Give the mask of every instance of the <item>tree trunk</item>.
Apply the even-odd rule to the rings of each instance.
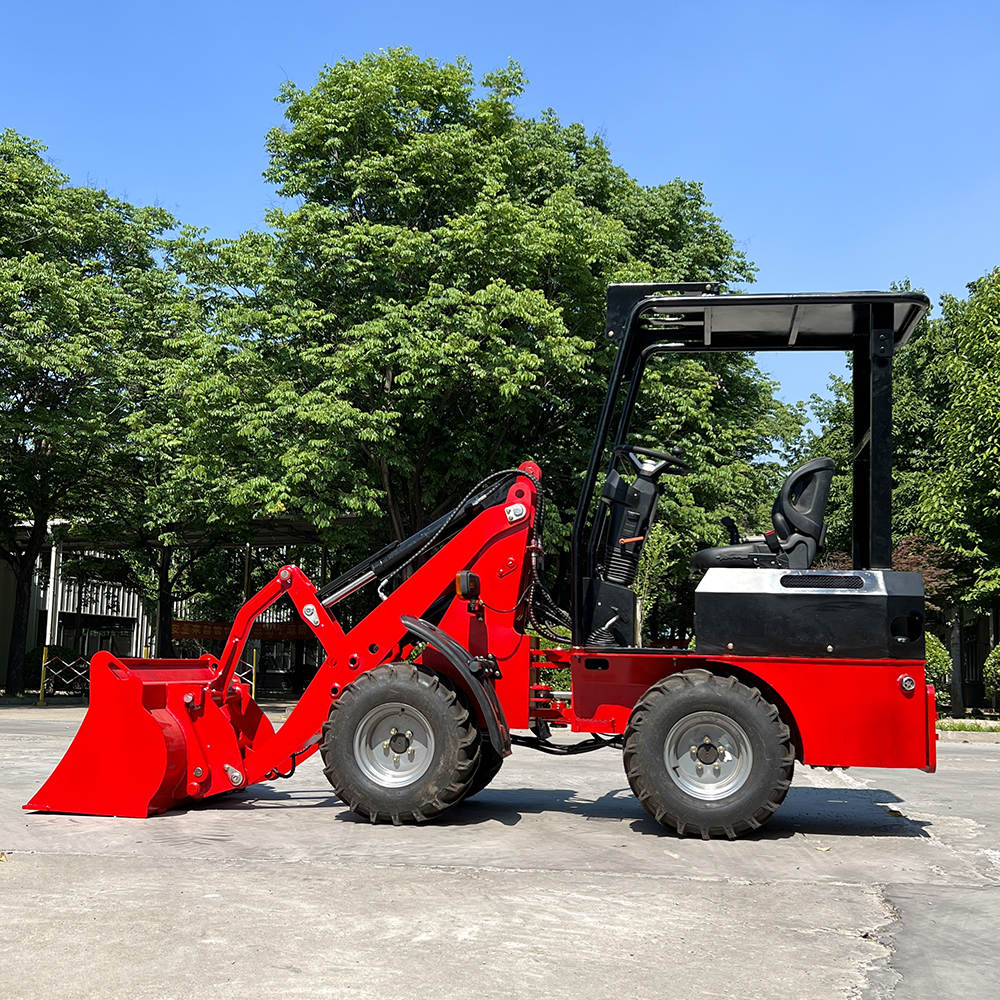
[[[27,572],[20,565],[15,578],[15,595],[12,618],[12,626],[8,658],[6,692],[8,696],[18,695],[24,691],[24,662],[27,644],[28,621],[33,570],[33,564]]]
[[[163,658],[173,658],[175,654],[172,638],[173,608],[173,582],[171,577],[172,549],[164,545],[159,552],[157,588],[156,656]]]
[[[962,681],[961,648],[961,608],[956,604],[951,610],[951,628],[949,645],[952,664],[951,697],[951,711],[952,717],[959,718],[964,716],[965,712],[964,695]]]
[[[15,575],[15,594],[5,691],[8,696],[20,694],[24,689],[24,661],[29,642],[28,625],[32,585],[36,564],[47,534],[47,518],[36,514],[30,535],[24,548],[7,556],[12,562]]]

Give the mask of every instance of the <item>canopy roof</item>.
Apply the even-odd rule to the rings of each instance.
[[[617,284],[608,287],[609,335],[620,341],[628,332],[646,342],[659,342],[664,349],[724,351],[767,350],[853,350],[874,331],[878,334],[891,328],[894,349],[902,346],[930,307],[929,299],[921,293],[864,291],[855,292],[733,295],[707,294],[663,295],[670,285],[644,284]]]

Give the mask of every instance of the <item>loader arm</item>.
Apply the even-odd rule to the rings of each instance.
[[[455,593],[438,626],[476,656],[498,649],[505,674],[523,687],[525,717],[530,654],[523,628],[531,543],[538,500],[536,484],[542,474],[534,463],[525,463],[502,499],[474,516],[347,634],[299,567],[286,566],[239,610],[221,656],[192,660],[120,659],[106,652],[97,654],[91,664],[92,698],[88,713],[67,753],[25,809],[100,815],[142,816],[289,773],[316,749],[321,728],[339,694],[362,673],[394,658],[403,658],[419,641],[401,620],[405,616],[421,617],[432,604],[453,591],[456,573],[465,569],[482,579],[482,603],[474,608]],[[235,672],[256,619],[285,595],[322,645],[325,656],[315,675],[283,725],[275,731]]]
[[[486,509],[439,550],[346,634],[319,600],[314,587],[297,567],[282,568],[290,576],[283,584],[298,611],[323,646],[326,657],[284,724],[271,736],[246,751],[245,760],[248,782],[259,781],[276,772],[283,773],[317,748],[321,727],[328,717],[333,700],[360,674],[392,659],[409,634],[403,616],[420,617],[437,599],[454,589],[456,573],[464,569],[478,574],[483,585],[484,621],[469,613],[464,600],[456,595],[441,622],[453,639],[476,656],[495,649],[501,651],[501,667],[508,666],[511,681],[523,674],[525,678],[531,661],[527,637],[516,627],[519,599],[523,597],[526,554],[534,523],[537,495],[533,479],[519,476],[502,502]],[[528,463],[527,471],[537,481],[541,471]]]

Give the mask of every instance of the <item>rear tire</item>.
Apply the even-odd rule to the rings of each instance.
[[[410,663],[389,663],[366,672],[345,688],[332,707],[320,747],[325,774],[339,797],[355,812],[375,822],[407,823],[424,821],[439,815],[467,795],[480,763],[478,734],[468,712],[446,680],[431,671]]]
[[[680,835],[734,838],[762,826],[781,805],[791,781],[795,761],[788,728],[775,708],[758,691],[732,678],[697,669],[674,674],[653,685],[635,705],[625,736],[624,765],[631,788],[647,812],[661,825],[675,829]]]

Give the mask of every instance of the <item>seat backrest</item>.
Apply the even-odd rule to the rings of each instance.
[[[785,480],[772,509],[772,521],[781,550],[787,554],[790,568],[809,568],[822,543],[825,530],[825,512],[835,465],[831,458],[823,457],[811,460],[792,472]]]

